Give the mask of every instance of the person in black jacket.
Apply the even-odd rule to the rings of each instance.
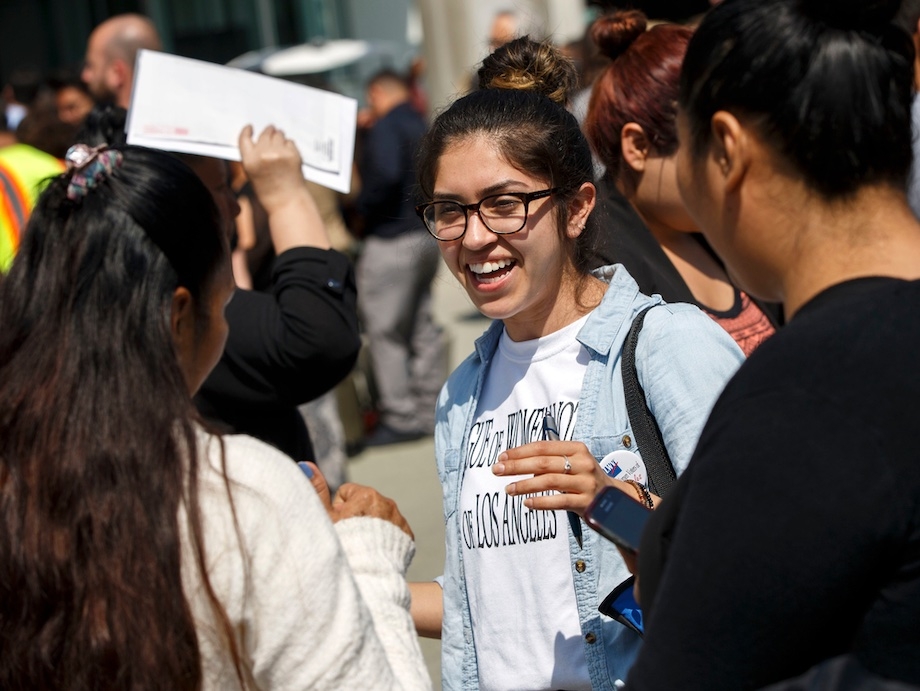
[[[230,331],[223,356],[201,388],[195,400],[200,411],[228,431],[246,433],[266,441],[298,461],[315,460],[308,432],[297,406],[329,391],[347,375],[354,365],[360,346],[356,307],[356,286],[351,262],[345,255],[331,248],[325,226],[303,180],[300,155],[292,141],[270,126],[253,142],[251,129],[245,129],[239,138],[243,165],[261,204],[265,208],[276,256],[271,274],[271,292],[237,290],[226,310]],[[220,160],[195,157],[190,164],[218,198],[232,198],[227,182],[226,165]],[[239,208],[235,202],[218,205],[231,220]]]
[[[433,432],[436,397],[446,378],[446,344],[441,330],[433,319],[431,308],[431,285],[440,263],[439,250],[414,212],[415,154],[427,126],[424,120],[411,106],[409,88],[403,77],[387,69],[370,79],[367,90],[368,103],[375,120],[365,136],[359,167],[362,186],[355,206],[364,219],[365,244],[358,262],[359,307],[368,342],[379,398],[380,424],[366,442],[371,446],[415,439]]]

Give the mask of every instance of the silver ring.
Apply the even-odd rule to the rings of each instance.
[[[564,474],[568,474],[572,470],[572,466],[567,456],[563,455],[564,460],[565,462],[563,472]]]

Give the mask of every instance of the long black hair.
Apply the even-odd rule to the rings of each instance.
[[[229,252],[210,194],[191,170],[171,156],[130,146],[122,151],[123,162],[82,196],[67,198],[70,173],[53,180],[39,199],[28,224],[20,250],[0,288],[0,651],[0,688],[137,689],[199,689],[202,666],[193,618],[182,589],[180,507],[186,510],[190,546],[240,675],[239,655],[226,616],[207,580],[197,488],[196,417],[172,341],[170,317],[173,293],[181,285],[192,294],[202,324],[209,316],[205,306],[216,277],[228,266]]]
[[[726,0],[708,13],[690,41],[683,64],[679,101],[690,127],[692,155],[699,156],[711,142],[710,118],[719,110],[729,111],[753,124],[768,144],[818,193],[829,200],[850,195],[862,185],[884,183],[904,187],[911,167],[911,106],[914,48],[909,36],[891,22],[900,5],[899,0]]]

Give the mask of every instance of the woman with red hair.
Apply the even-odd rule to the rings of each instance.
[[[677,24],[659,24],[647,30],[646,16],[638,10],[616,12],[599,18],[591,28],[591,38],[612,62],[596,81],[584,127],[596,154],[607,168],[608,179],[629,202],[646,226],[610,236],[612,258],[626,266],[646,294],[660,293],[668,302],[693,302],[724,327],[747,355],[775,331],[776,317],[736,287],[686,211],[677,189],[675,164],[678,145],[676,118],[680,68],[693,30]]]

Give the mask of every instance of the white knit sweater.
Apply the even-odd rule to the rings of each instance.
[[[232,622],[253,689],[430,689],[431,685],[408,609],[410,598],[404,575],[415,550],[411,539],[394,525],[379,519],[363,517],[343,520],[333,526],[310,483],[297,466],[275,449],[249,437],[225,436],[226,466],[239,530],[237,534],[222,472],[219,442],[201,433],[199,478],[205,549],[210,583]],[[186,536],[183,563],[184,590],[195,616],[202,655],[205,690],[240,689],[227,647],[222,641]]]

